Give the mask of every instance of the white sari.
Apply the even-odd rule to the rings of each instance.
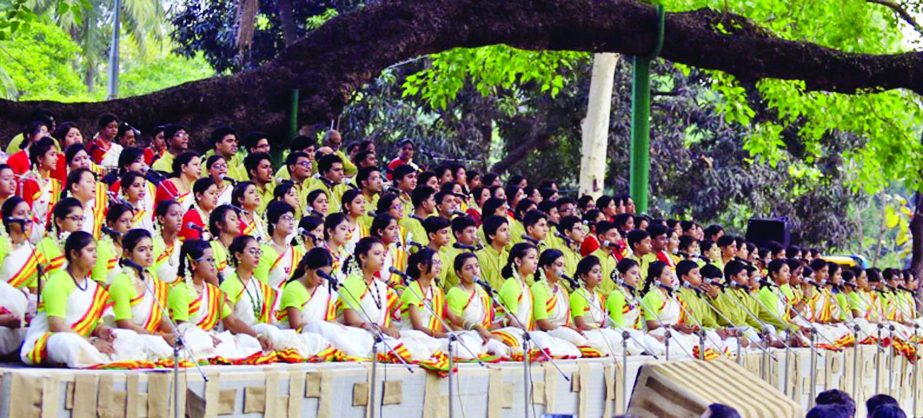
[[[312,336],[321,339],[350,357],[362,357],[366,355],[373,342],[372,335],[359,328],[346,326],[336,322],[336,311],[337,293],[330,291],[330,287],[326,282],[316,287],[313,293],[300,309],[302,323],[304,324],[301,331],[305,335]],[[281,329],[292,329],[285,311],[283,318],[279,323]]]
[[[212,285],[205,283],[202,293],[198,293],[191,284],[180,283],[176,286],[186,286],[195,298],[190,302],[189,320],[178,325],[178,330],[182,334],[189,353],[195,359],[209,359],[217,357],[231,360],[247,358],[262,351],[262,347],[257,339],[245,334],[233,334],[228,331],[218,332],[217,328],[221,320],[222,309],[225,299],[220,289]]]
[[[155,256],[154,271],[157,277],[169,284],[178,284],[179,277],[177,277],[179,264],[179,255],[182,243],[177,238],[171,247],[167,247],[165,243],[162,235],[158,235],[155,239],[154,247],[155,249]]]
[[[369,284],[360,276],[353,275],[339,289],[341,299],[348,299],[353,298],[359,301],[359,307],[345,306],[355,311],[363,321],[369,321],[379,326],[389,326],[392,319],[392,314],[395,310],[397,302],[396,294],[381,280],[373,279]],[[385,334],[383,340],[377,347],[379,353],[387,353],[392,350],[404,359],[408,358],[414,361],[423,361],[429,359],[439,347],[435,347],[419,336],[430,338],[421,332],[409,330],[400,330],[400,339],[395,339]],[[359,357],[369,358],[372,354],[372,346],[370,343]],[[362,283],[355,283],[358,279]]]
[[[87,337],[95,330],[97,321],[104,316],[111,316],[111,311],[105,307],[108,300],[108,293],[95,281],[87,277],[85,281],[86,289],[75,288],[67,297],[65,323],[75,332],[51,332],[47,315],[41,310],[32,321],[26,335],[20,354],[21,360],[28,365],[56,365],[63,364],[70,368],[81,368],[118,361],[156,360],[160,358],[153,357],[144,349],[145,343],[135,331],[114,329],[113,354],[109,355],[103,354],[92,345]],[[58,273],[68,275],[66,271]]]
[[[659,320],[662,326],[654,330],[649,331],[649,334],[661,337],[666,335],[667,327],[679,324],[681,316],[682,310],[676,294],[668,295],[666,291],[658,286],[651,291],[661,292],[664,304],[659,313]],[[698,343],[698,336],[691,334],[687,334],[674,330],[670,330],[669,354],[671,358],[686,357],[693,357],[693,349]],[[655,307],[648,307],[652,309]]]
[[[476,285],[473,292],[469,292],[460,285],[455,287],[468,295],[467,302],[462,308],[461,316],[463,321],[474,324],[479,324],[490,330],[491,315],[487,308],[492,309],[491,300],[486,291]],[[460,339],[466,338],[463,343],[478,355],[487,353],[507,359],[510,355],[510,348],[497,338],[491,338],[485,343],[476,331],[455,331]],[[456,348],[454,352],[467,351],[465,348]]]
[[[602,298],[596,291],[590,292],[585,288],[581,287],[575,291],[573,297],[584,298],[583,300],[589,306],[589,310],[583,317],[584,322],[596,329],[583,331],[587,344],[605,355],[612,356],[618,355],[622,353],[622,337],[620,333],[605,326],[608,321]]]
[[[127,269],[124,273],[131,279],[135,292],[135,297],[130,300],[132,318],[132,322],[152,333],[157,332],[160,328],[167,300],[168,286],[155,278],[151,277],[149,282],[144,282],[139,279],[135,270]],[[141,349],[147,358],[156,360],[171,357],[173,351],[171,346],[159,335],[138,334],[133,331],[122,329],[113,329],[119,337],[127,333],[132,333],[134,338],[138,339],[143,343]],[[103,318],[108,326],[116,328],[114,316],[106,314]]]
[[[546,332],[534,329],[533,311],[534,303],[531,291],[521,279],[517,276],[507,279],[503,286],[507,286],[509,282],[513,281],[510,286],[518,285],[521,291],[515,316],[508,310],[504,313],[509,319],[509,326],[493,332],[503,336],[502,340],[516,352],[518,347],[520,354],[525,332],[520,326],[524,326],[528,331],[529,337],[532,341],[530,349],[537,349],[548,352],[552,357],[567,358],[576,358],[581,357],[581,353],[575,345],[563,339],[555,337]]]
[[[4,356],[18,351],[23,341],[26,331],[24,327],[24,320],[27,310],[29,304],[28,293],[13,287],[4,281],[0,281],[0,311],[16,316],[20,320],[20,324],[19,328],[0,327],[0,355]]]
[[[232,313],[258,333],[269,338],[275,350],[291,349],[297,351],[303,357],[312,357],[331,346],[325,339],[317,335],[302,334],[290,329],[281,329],[277,326],[269,323],[274,320],[279,303],[278,292],[266,285],[251,277],[240,291],[239,295],[233,296],[238,299],[236,304],[232,306]],[[225,280],[239,280],[236,274]]]
[[[641,313],[641,307],[640,298],[636,297],[632,292],[626,291],[625,287],[620,285],[612,292],[621,292],[624,296],[625,304],[626,308],[623,308],[622,316],[625,327],[615,327],[609,320],[606,326],[620,335],[619,342],[623,332],[629,333],[629,340],[627,346],[629,354],[634,355],[640,355],[645,352],[658,356],[665,354],[665,348],[664,344],[652,336],[639,329],[630,326],[630,324],[637,324]]]

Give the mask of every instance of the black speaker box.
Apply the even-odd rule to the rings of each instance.
[[[784,247],[790,246],[790,228],[787,218],[765,219],[752,218],[748,222],[745,240],[755,243],[759,247],[764,247],[771,241],[775,241],[779,243]]]

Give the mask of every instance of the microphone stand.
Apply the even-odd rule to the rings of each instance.
[[[627,411],[628,405],[628,388],[627,381],[628,377],[627,364],[627,357],[628,353],[627,346],[627,339],[632,338],[627,330],[623,330],[622,335],[622,342],[623,350],[622,359],[623,365],[622,369],[623,387],[624,410]],[[584,287],[580,285],[579,281],[568,278],[574,288],[576,293],[580,294],[590,307],[598,312],[600,308],[594,305],[585,294],[579,292],[580,288]],[[602,312],[603,315],[613,328],[619,328],[612,318],[606,312]],[[614,363],[616,363],[614,350],[610,344],[607,338],[603,335],[604,340],[612,353]],[[641,343],[635,340],[641,347],[645,347]],[[656,355],[652,356],[657,359]],[[566,276],[561,276],[566,278]]]
[[[766,323],[760,320],[757,315],[756,315],[740,301],[735,297],[737,296],[727,295],[730,300],[739,308],[743,310],[749,317],[753,319],[757,322],[762,326],[764,330],[768,329],[770,326]],[[770,353],[766,347],[763,347],[763,343],[756,346],[760,348],[764,355],[768,355],[772,360],[778,362],[778,359],[774,355]]]
[[[817,328],[814,321],[808,321],[798,310],[793,307],[791,310],[797,317],[810,324],[812,332],[809,341],[811,350],[815,353],[817,357],[821,357],[826,358],[824,354],[815,349],[817,336],[819,336],[831,346],[835,348],[835,344],[822,334],[818,333]],[[811,383],[809,405],[813,405],[816,389],[816,360],[815,354],[811,356],[810,369],[812,370],[811,377]],[[876,367],[876,394],[878,391],[878,367]],[[814,282],[810,282],[808,283],[817,286]],[[880,327],[879,329],[879,341],[880,339]],[[878,359],[878,356],[876,356],[876,363]]]
[[[912,394],[912,409],[911,416],[915,416],[917,413],[917,402],[918,398],[917,393],[918,381],[917,383],[918,375],[918,366],[919,360],[917,360],[912,363],[913,370],[912,371],[913,380],[912,387],[913,396]],[[914,329],[913,338],[915,350],[914,353],[919,353],[918,332],[919,328],[919,324],[914,324]]]
[[[789,323],[781,317],[771,308],[761,301],[759,297],[752,298],[764,309],[772,315],[774,319],[778,320],[779,322],[784,324]],[[779,338],[779,341],[784,345],[785,349],[785,363],[786,377],[788,372],[788,367],[790,360],[790,352],[791,348],[790,343],[786,343],[783,338]],[[783,391],[787,396],[787,385],[783,385]],[[789,338],[791,339],[793,334],[792,330],[788,330]]]
[[[737,343],[737,363],[742,366],[742,346],[740,340],[740,329],[735,326],[733,322],[728,319],[719,309],[710,302],[709,303],[708,297],[703,297],[702,300],[711,308],[714,313],[720,317],[726,322],[731,325],[730,329],[734,329],[735,333],[734,337]]]
[[[179,399],[180,393],[179,384],[180,349],[182,349],[188,358],[189,358],[206,384],[209,380],[206,375],[199,365],[197,360],[193,357],[184,343],[182,335],[179,331],[176,324],[151,287],[149,282],[155,278],[149,276],[148,280],[140,280],[144,283],[146,290],[151,296],[164,318],[166,318],[174,334],[173,355],[174,366],[173,371],[174,379],[173,383],[174,387],[174,412],[176,418],[181,418]],[[140,276],[142,272],[137,272]]]
[[[529,342],[532,341],[528,330],[515,314],[512,314],[508,307],[498,298],[495,291],[485,282],[479,279],[477,283],[483,287],[490,296],[492,301],[499,306],[504,308],[506,313],[507,317],[512,319],[516,327],[523,331],[522,343],[523,353],[523,369],[524,411],[524,417],[529,418],[529,414],[530,396],[531,388],[529,387],[530,377]],[[546,349],[536,342],[533,341],[566,382],[571,382],[571,380],[556,363],[552,357],[546,353]]]
[[[481,367],[486,367],[485,365],[472,350],[459,340],[456,334],[448,325],[435,311],[427,301],[423,295],[413,290],[418,297],[420,297],[421,303],[433,317],[437,319],[442,326],[446,329],[448,341],[448,359],[449,365],[448,388],[449,418],[454,418],[454,406],[452,400],[453,389],[452,376],[454,372],[454,362],[453,343],[456,342],[472,356]],[[412,289],[409,283],[407,283],[405,289]],[[408,279],[408,277],[403,278]]]
[[[684,307],[682,303],[679,303],[680,307],[687,316],[691,319],[695,326],[699,327],[699,332],[698,332],[700,348],[699,359],[704,361],[706,348],[705,346],[707,334],[701,322],[696,319],[688,309]],[[720,348],[721,344],[716,344],[714,340],[710,339],[709,340],[711,343]],[[676,296],[679,298],[679,295]]]
[[[889,380],[888,385],[888,394],[891,395],[893,394],[893,387],[894,363],[895,353],[893,345],[894,343],[894,334],[895,328],[893,324],[889,324],[889,335],[891,342],[891,352],[888,358],[888,376]]]
[[[665,348],[665,361],[669,361],[670,356],[669,347],[669,342],[671,338],[670,325],[664,323],[658,311],[654,310],[649,306],[646,307],[653,314],[659,325],[664,328],[665,334],[665,342],[664,340]],[[694,357],[691,352],[690,352],[684,347],[680,343],[679,347],[691,358],[695,358]],[[638,301],[642,308],[646,308],[643,299]],[[646,321],[645,322],[645,326],[647,326]],[[676,302],[681,305],[677,300]]]
[[[370,411],[369,416],[374,418],[375,406],[375,398],[377,387],[376,376],[376,372],[378,360],[377,357],[378,351],[377,347],[378,343],[383,343],[388,352],[394,354],[411,375],[414,371],[410,366],[391,346],[386,340],[377,322],[372,321],[370,316],[361,305],[361,301],[352,294],[347,287],[342,287],[350,297],[356,301],[358,311],[373,330],[372,334],[374,339],[372,349],[372,357],[371,378],[369,394],[369,407]],[[331,275],[324,274],[323,277],[328,280],[329,284],[335,291],[340,288],[339,283],[335,277]]]

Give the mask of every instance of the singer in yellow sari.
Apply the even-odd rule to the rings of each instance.
[[[32,169],[21,177],[18,190],[20,195],[30,206],[33,220],[37,225],[29,239],[33,242],[37,242],[42,238],[49,215],[54,205],[59,199],[63,187],[60,180],[52,177],[52,171],[56,168],[58,159],[63,157],[58,150],[53,139],[46,136],[29,147],[29,156]]]
[[[331,277],[333,259],[326,249],[317,247],[310,250],[304,256],[290,279],[283,287],[280,308],[277,316],[280,328],[294,330],[329,343],[338,350],[352,358],[366,357],[373,341],[369,333],[359,328],[344,325],[336,321],[336,309],[338,297],[334,284],[328,281],[324,276]]]
[[[537,305],[532,292],[527,285],[525,278],[534,275],[538,268],[538,249],[529,242],[521,242],[516,244],[511,248],[507,264],[503,269],[503,273],[506,279],[499,292],[501,307],[505,313],[505,328],[494,331],[510,347],[514,353],[518,352],[522,354],[521,350],[524,332],[528,332],[534,344],[529,349],[547,350],[553,357],[570,358],[580,357],[580,350],[568,341],[554,337],[543,331],[536,329],[535,320],[535,310],[544,310],[547,314],[547,307]]]
[[[153,268],[156,275],[159,279],[171,285],[182,282],[178,274],[178,270],[180,259],[179,253],[182,244],[178,237],[183,213],[181,205],[171,199],[159,203],[155,211],[157,222],[160,227],[160,234],[154,238],[154,253],[155,259]]]
[[[83,210],[84,221],[82,225],[82,230],[93,234],[94,238],[98,239],[100,235],[102,226],[104,222],[105,212],[108,206],[108,198],[107,189],[104,184],[97,182],[96,176],[90,171],[86,169],[77,169],[68,174],[64,189],[69,195],[74,197],[80,201],[84,210]]]
[[[358,240],[369,235],[369,225],[361,222],[361,218],[367,215],[365,198],[359,190],[355,189],[349,189],[344,192],[342,196],[342,203],[341,212],[346,214],[349,226],[350,232],[345,248],[348,253],[352,253]]]
[[[393,268],[403,272],[407,267],[408,254],[405,248],[400,244],[400,230],[397,220],[388,214],[383,213],[376,215],[371,224],[371,236],[381,240],[386,249],[385,259],[381,270],[376,277],[383,281],[400,294],[403,290],[404,284],[401,276],[390,271]]]
[[[31,293],[34,305],[34,297],[38,283],[38,269],[39,259],[34,248],[28,239],[33,225],[32,218],[29,213],[29,206],[23,199],[17,196],[12,196],[5,201],[0,209],[2,220],[10,241],[9,251],[0,263],[0,279],[8,283],[16,289],[27,289]]]
[[[502,323],[494,321],[494,311],[491,296],[474,280],[481,274],[477,258],[473,253],[465,252],[456,256],[453,267],[459,280],[458,284],[450,289],[446,296],[446,307],[453,314],[449,316],[458,333],[466,334],[477,337],[476,342],[468,345],[469,349],[487,353],[500,358],[510,358],[510,349],[498,337],[492,334],[490,330],[502,328]]]
[[[115,327],[123,332],[132,332],[144,342],[142,349],[147,356],[154,359],[167,358],[172,354],[171,346],[174,342],[173,330],[165,316],[168,291],[168,285],[158,279],[148,270],[153,264],[153,241],[150,233],[142,229],[134,229],[127,232],[122,238],[123,250],[123,258],[121,262],[125,267],[114,278],[109,288],[110,298],[113,307]]]
[[[210,214],[208,226],[209,231],[213,238],[209,243],[213,252],[220,277],[227,277],[233,270],[230,259],[229,248],[233,240],[240,235],[240,225],[236,210],[229,205],[222,205],[215,208]]]
[[[448,352],[448,333],[443,324],[451,314],[446,309],[446,303],[443,291],[435,282],[442,268],[441,258],[437,252],[428,247],[411,255],[408,264],[407,276],[414,280],[404,289],[401,298],[401,338],[412,338],[420,344],[426,346],[433,352]],[[473,351],[480,345],[476,335],[458,334],[459,343],[455,348],[455,356],[462,359],[472,359],[481,353]],[[469,347],[467,350],[458,346]]]
[[[625,258],[616,265],[616,273],[615,288],[606,297],[606,309],[611,320],[610,325],[613,329],[621,333],[628,332],[630,337],[628,348],[629,353],[635,355],[641,354],[645,351],[658,356],[665,352],[664,344],[654,337],[643,332],[641,326],[641,298],[638,294],[639,286],[642,282],[639,264],[634,260]]]
[[[578,285],[582,284],[570,294],[570,306],[573,325],[576,329],[581,331],[586,340],[588,345],[605,355],[614,356],[622,353],[622,335],[608,326],[607,314],[605,307],[605,298],[598,290],[601,281],[602,269],[599,259],[592,255],[582,259],[577,264],[574,275]]]
[[[565,257],[561,251],[556,249],[547,249],[540,254],[536,271],[536,279],[530,290],[533,298],[533,317],[536,329],[543,331],[552,337],[551,341],[564,356],[571,357],[579,357],[581,352],[568,353],[571,344],[575,348],[588,346],[588,340],[573,324],[570,308],[570,296],[563,283],[564,279],[562,275],[565,267]]]
[[[127,205],[121,204],[113,204],[106,215],[106,226],[103,237],[97,241],[97,260],[91,272],[91,278],[107,286],[111,283],[112,279],[121,272],[121,266],[118,261],[122,254],[121,237],[129,230],[133,213]]]
[[[384,247],[377,238],[368,237],[360,240],[357,244],[355,257],[359,268],[357,272],[352,272],[339,288],[339,298],[341,302],[338,308],[338,318],[346,325],[362,329],[369,332],[369,342],[374,332],[381,332],[385,340],[377,346],[378,353],[395,355],[410,361],[426,361],[434,354],[431,346],[418,340],[413,333],[408,333],[405,339],[405,333],[392,325],[394,314],[398,312],[398,296],[383,281],[375,279],[375,273],[380,271],[384,256]],[[372,351],[372,344],[369,344],[361,357],[370,358]]]
[[[171,316],[176,323],[190,353],[195,359],[213,359],[217,358],[233,362],[245,359],[271,349],[272,345],[269,337],[260,334],[234,314],[224,294],[217,286],[217,275],[212,250],[206,242],[199,240],[186,240],[181,248],[179,274],[183,277],[189,274],[185,282],[174,286],[169,293],[168,300]],[[226,331],[219,333],[217,329],[220,321]]]
[[[683,302],[673,290],[677,281],[673,272],[665,263],[658,261],[652,261],[648,267],[648,277],[643,291],[644,295],[641,301],[641,307],[649,334],[658,339],[664,338],[669,327],[670,331],[669,354],[670,358],[685,357],[693,357],[693,349],[698,343],[698,337],[693,334],[694,328],[687,316],[686,311],[683,306]]]
[[[330,347],[329,342],[322,337],[311,334],[302,334],[292,329],[280,329],[276,324],[276,313],[279,308],[280,292],[256,278],[255,271],[262,258],[258,242],[251,236],[238,236],[232,243],[229,249],[235,268],[221,284],[221,289],[230,305],[234,315],[262,336],[266,336],[276,350],[294,350],[302,358],[312,358]]]
[[[83,210],[80,202],[74,198],[64,198],[56,204],[52,212],[52,228],[36,246],[39,263],[43,268],[44,273],[49,275],[66,267],[66,261],[63,250],[63,244],[69,234],[81,230],[83,219]]]
[[[261,197],[255,184],[248,181],[240,181],[234,188],[232,192],[232,205],[239,208],[238,216],[241,224],[240,231],[242,235],[249,235],[261,239],[266,238],[266,232],[264,223],[257,211],[261,208]]]
[[[154,231],[154,196],[156,192],[156,187],[141,174],[134,171],[128,171],[121,175],[118,181],[119,185],[119,198],[130,204],[133,210],[131,229],[139,228]]]
[[[104,317],[109,307],[110,295],[100,284],[90,278],[90,269],[96,258],[96,247],[92,235],[83,231],[79,231],[70,235],[65,243],[65,252],[69,267],[57,272],[49,278],[42,291],[42,303],[31,323],[20,353],[21,360],[28,365],[65,365],[71,368],[79,368],[104,365],[108,363],[144,360],[153,360],[144,350],[144,341],[131,331],[120,332],[104,324]]]
[[[295,227],[294,208],[285,202],[273,201],[267,207],[266,212],[270,238],[266,243],[260,246],[262,254],[259,260],[259,264],[254,272],[257,279],[275,289],[281,289],[282,285],[286,282],[300,261],[302,254],[296,246],[292,245],[290,237],[295,233]]]

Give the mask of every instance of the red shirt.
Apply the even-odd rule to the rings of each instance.
[[[29,156],[26,150],[20,150],[10,156],[7,163],[15,174],[20,176],[24,174],[29,171],[31,167],[31,163],[29,159]]]
[[[389,164],[388,163],[386,176],[388,180],[392,180],[392,174],[393,170],[400,166],[405,164],[405,162],[399,158],[395,158]]]
[[[190,208],[183,217],[181,230],[179,231],[178,236],[181,241],[192,239],[198,240],[203,239],[202,232],[193,228],[189,228],[189,224],[193,224],[198,226],[204,230],[206,229],[205,220],[203,220],[198,210]]]
[[[580,253],[582,257],[586,257],[596,251],[601,246],[595,235],[589,234],[585,238],[580,247]]]
[[[663,250],[656,252],[656,258],[660,261],[666,264],[671,267],[675,267],[673,259]]]
[[[111,147],[111,142],[109,143],[105,142],[98,138],[91,142],[88,146],[88,151],[91,157],[96,164],[100,164],[108,151]]]
[[[156,208],[162,201],[173,200],[185,207],[184,203],[187,198],[191,198],[190,193],[181,194],[173,183],[172,181],[164,180],[156,188],[154,199],[154,208]]]
[[[479,211],[472,207],[469,207],[466,212],[475,222],[478,227],[480,227],[482,223],[481,219],[481,215]]]

